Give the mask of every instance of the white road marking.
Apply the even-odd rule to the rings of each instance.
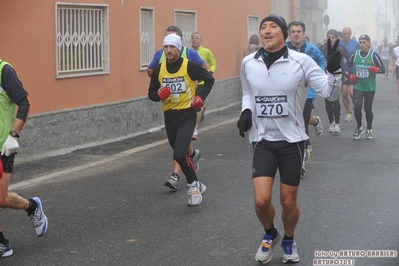
[[[26,181],[22,181],[9,186],[9,190],[21,189],[33,186],[43,181],[52,179],[53,178],[58,177],[80,171],[106,163],[120,158],[126,156],[145,150],[161,145],[168,143],[167,139],[162,140],[158,141],[152,143],[121,152],[101,160],[90,163],[80,166],[75,167],[65,170],[58,172],[56,172],[39,177]],[[237,117],[217,124],[208,126],[203,128],[201,128],[200,132],[206,131],[217,127],[237,121]]]

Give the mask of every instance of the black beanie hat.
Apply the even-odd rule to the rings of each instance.
[[[260,24],[260,29],[263,23],[267,21],[272,21],[276,23],[282,30],[284,36],[284,40],[286,40],[288,36],[288,29],[287,24],[284,18],[278,15],[274,14],[269,14],[269,15],[262,19],[261,23]]]

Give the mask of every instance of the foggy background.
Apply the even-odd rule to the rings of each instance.
[[[366,34],[370,36],[372,42],[376,42],[380,43],[386,36],[391,43],[394,42],[399,34],[399,0],[298,0],[295,2],[296,14],[296,20],[302,21],[306,26],[306,30],[305,34],[310,37],[310,42],[314,44],[321,43],[326,39],[326,32],[330,29],[335,29],[340,32],[345,27],[350,27],[352,31],[352,37],[358,38],[361,34]],[[282,15],[289,19],[289,9],[286,13],[278,12],[284,14]],[[288,8],[290,2],[284,2]],[[274,6],[279,6],[273,0]]]
[[[324,33],[326,33],[328,29],[335,29],[341,32],[344,27],[349,26],[352,30],[352,37],[355,36],[357,40],[361,34],[366,34],[370,36],[372,42],[376,42],[381,43],[384,37],[387,37],[389,42],[394,42],[399,32],[398,31],[399,17],[397,13],[399,6],[399,0],[327,0],[327,9],[324,11],[323,16],[327,14],[330,19],[330,23],[327,27],[323,24]],[[317,42],[322,42],[322,40],[317,40]]]

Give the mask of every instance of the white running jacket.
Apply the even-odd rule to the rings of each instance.
[[[325,73],[312,58],[305,54],[288,49],[287,52],[267,69],[266,65],[260,55],[261,50],[256,53],[252,53],[243,59],[241,64],[240,75],[243,93],[242,102],[242,111],[249,108],[252,112],[252,126],[248,134],[250,143],[254,142],[258,142],[264,139],[270,141],[279,141],[283,140],[292,143],[298,142],[308,139],[305,129],[303,115],[303,111],[309,87],[313,88],[318,94],[327,99],[333,101],[339,98],[341,91],[341,74],[334,75],[329,73]]]

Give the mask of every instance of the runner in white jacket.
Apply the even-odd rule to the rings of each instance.
[[[305,129],[302,113],[308,90],[308,86],[314,88],[317,93],[328,100],[336,100],[340,97],[341,75],[335,75],[324,71],[307,55],[286,48],[283,56],[278,59],[267,69],[262,53],[267,53],[263,48],[255,54],[247,56],[242,60],[240,75],[243,93],[242,102],[242,110],[251,109],[254,125],[249,132],[249,140],[251,143],[263,140],[275,141],[284,140],[291,143],[297,142],[308,139]]]
[[[241,136],[245,137],[244,132],[249,131],[249,140],[253,145],[253,153],[252,172],[254,191],[255,211],[265,231],[262,238],[262,242],[254,259],[265,264],[271,260],[274,246],[279,243],[282,236],[274,224],[275,210],[272,203],[272,190],[275,175],[278,169],[280,174],[280,200],[282,207],[282,218],[285,232],[281,245],[284,251],[282,263],[294,263],[300,261],[294,236],[295,227],[299,219],[299,208],[297,202],[297,195],[304,152],[304,141],[309,138],[305,131],[303,115],[303,111],[309,87],[313,88],[318,94],[332,101],[338,99],[341,91],[341,53],[337,50],[338,42],[328,51],[327,64],[327,71],[322,70],[312,58],[305,54],[288,49],[284,44],[288,34],[287,24],[281,16],[270,14],[261,21],[259,33],[263,47],[260,50],[245,57],[242,61],[240,75],[243,93],[242,102],[242,112],[237,124]]]

